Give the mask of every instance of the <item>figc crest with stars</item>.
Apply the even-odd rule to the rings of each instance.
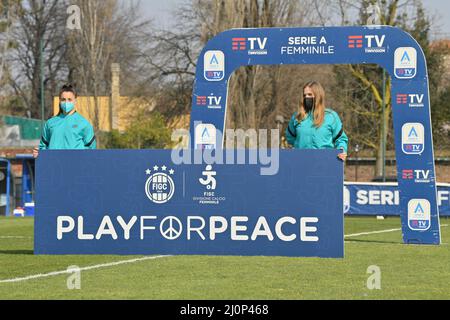
[[[171,176],[173,176],[175,172],[173,169],[168,170],[167,166],[163,165],[161,168],[156,165],[151,169],[146,169],[146,175],[149,176],[146,182],[145,187],[145,192],[148,198],[153,202],[157,204],[162,204],[166,203],[173,197],[175,190],[175,184]]]

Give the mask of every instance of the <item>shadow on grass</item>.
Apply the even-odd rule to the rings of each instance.
[[[403,242],[390,241],[374,240],[370,240],[352,239],[345,239],[345,242],[354,242],[371,243],[389,244],[403,244]]]
[[[33,255],[34,253],[34,251],[32,250],[0,250],[0,255]]]

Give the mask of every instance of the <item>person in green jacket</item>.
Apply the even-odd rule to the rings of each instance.
[[[77,150],[96,149],[96,139],[93,127],[85,118],[76,111],[76,102],[77,94],[75,88],[70,85],[64,85],[60,92],[60,111],[58,115],[50,119],[45,123],[39,147],[33,150],[33,155],[36,159],[39,154],[39,150]]]
[[[305,84],[303,88],[303,98],[301,102],[299,110],[293,115],[286,130],[286,136],[287,142],[295,148],[300,149],[338,149],[343,151],[337,156],[342,160],[346,162],[348,146],[348,138],[344,131],[342,123],[337,113],[331,109],[325,108],[325,91],[320,83],[313,81]]]

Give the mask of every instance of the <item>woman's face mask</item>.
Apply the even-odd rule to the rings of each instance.
[[[68,113],[69,113],[73,110],[75,106],[73,102],[62,102],[60,105],[61,108],[63,112],[67,114]]]
[[[304,102],[303,104],[306,112],[308,112],[312,110],[315,106],[315,99],[311,97],[306,97],[304,98]]]
[[[71,112],[75,109],[75,103],[76,97],[74,93],[70,91],[65,91],[67,92],[62,92],[60,98],[60,109],[66,114],[70,113]]]

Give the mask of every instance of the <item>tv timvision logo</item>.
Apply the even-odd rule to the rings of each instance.
[[[395,76],[399,79],[411,79],[415,77],[417,72],[417,52],[415,48],[411,47],[401,47],[396,49],[394,56],[394,70]]]
[[[411,108],[421,108],[425,106],[424,101],[424,94],[397,94],[396,98],[397,104],[406,105],[407,105]]]
[[[404,180],[413,181],[416,183],[429,183],[432,181],[431,176],[431,171],[429,170],[422,170],[404,169],[406,170],[402,170],[402,179]]]
[[[211,96],[197,96],[196,101],[197,106],[206,107],[209,109],[221,109],[222,107],[222,97],[220,96],[216,96],[213,94],[209,95]]]
[[[207,81],[220,81],[224,79],[225,73],[225,54],[221,51],[207,51],[204,56],[204,76]]]
[[[195,129],[195,149],[199,150],[212,149],[216,149],[216,145],[217,133],[216,127],[212,124],[198,124]]]
[[[411,230],[418,231],[424,231],[428,230],[431,226],[431,206],[429,201],[425,199],[411,199],[408,204],[408,225]]]
[[[386,47],[384,47],[385,35],[380,36],[376,35],[365,35],[367,36],[359,35],[352,35],[348,37],[348,48],[353,49],[360,49],[364,48],[365,53],[386,53]]]
[[[248,55],[267,55],[268,53],[267,49],[266,49],[268,37],[262,38],[257,37],[251,38],[243,38],[235,37],[237,38],[232,38],[232,50],[235,51],[247,51]]]
[[[421,123],[405,123],[402,128],[402,149],[405,154],[414,155],[419,155],[423,153],[424,149],[425,132],[424,127]]]

